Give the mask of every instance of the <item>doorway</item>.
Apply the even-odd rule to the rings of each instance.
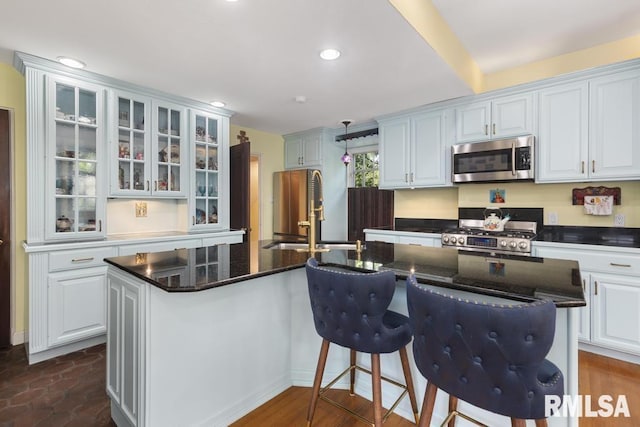
[[[260,215],[260,159],[258,155],[252,154],[250,158],[250,196],[249,194],[250,202],[250,235],[249,240],[254,243],[260,240],[260,228],[261,230]]]
[[[10,114],[8,110],[0,109],[0,348],[10,347],[11,341],[11,247],[11,210],[12,206],[11,199],[11,156],[10,139],[11,135],[10,126]]]

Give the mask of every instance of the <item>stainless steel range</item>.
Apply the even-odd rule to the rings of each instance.
[[[511,253],[521,255],[531,255],[531,242],[536,236],[538,229],[538,217],[542,217],[535,208],[533,217],[527,214],[533,209],[526,209],[525,214],[520,214],[518,208],[506,209],[514,212],[512,219],[505,224],[503,231],[491,231],[484,229],[485,222],[481,219],[477,219],[478,213],[481,209],[468,208],[460,209],[459,228],[442,233],[442,247],[455,247],[466,250],[500,253]],[[465,214],[474,218],[462,217]]]

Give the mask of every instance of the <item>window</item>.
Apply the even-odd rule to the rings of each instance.
[[[353,169],[351,175],[353,179],[351,183],[353,187],[378,187],[379,183],[379,161],[378,151],[376,148],[375,150],[356,152],[352,154],[353,160],[351,164]]]

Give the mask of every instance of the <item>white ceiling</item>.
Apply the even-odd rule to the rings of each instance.
[[[470,89],[414,30],[387,0],[242,0],[232,3],[221,0],[115,0],[96,2],[73,0],[3,0],[0,16],[0,60],[11,63],[14,50],[52,59],[62,55],[75,57],[87,63],[89,71],[206,102],[221,98],[234,113],[232,123],[251,128],[281,134],[322,126],[341,128],[340,120],[349,119],[362,123],[381,115],[445,99],[471,94]],[[432,0],[483,71],[489,72],[622,38],[640,33],[640,0]],[[317,55],[324,47],[337,47],[343,52],[340,60],[323,62]],[[308,98],[305,104],[296,103],[294,98],[300,94]]]

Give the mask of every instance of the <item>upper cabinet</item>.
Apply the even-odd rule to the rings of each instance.
[[[534,133],[534,93],[529,93],[502,97],[491,100],[464,105],[456,108],[456,142],[461,143],[500,138]]]
[[[284,150],[285,148],[285,169],[291,169],[317,167],[322,166],[322,135],[318,133],[312,133],[307,135],[300,135],[285,139]]]
[[[186,109],[181,106],[163,101],[153,101],[153,115],[154,123],[151,148],[152,152],[152,177],[153,185],[152,192],[156,195],[160,195],[164,197],[178,198],[186,196],[187,178],[186,162],[188,150],[186,139]]]
[[[590,80],[590,107],[589,176],[595,179],[609,179],[613,178],[632,179],[640,178],[640,71],[634,70]]]
[[[191,134],[189,138],[190,154],[194,164],[188,168],[191,172],[190,180],[191,184],[191,193],[189,197],[189,210],[191,214],[190,229],[195,230],[227,229],[229,225],[229,217],[224,213],[228,212],[229,195],[225,193],[228,186],[229,167],[219,167],[227,164],[227,153],[229,149],[227,119],[221,116],[201,111],[192,110],[190,116],[190,124]]]
[[[617,73],[579,82],[562,85],[541,90],[539,94],[540,106],[537,182],[589,181],[638,179],[640,174],[640,71],[634,70]]]
[[[105,200],[102,165],[104,141],[104,126],[103,115],[104,91],[101,87],[67,78],[46,76],[45,120],[48,124],[43,133],[47,156],[44,166],[46,178],[43,182],[44,186],[36,189],[31,195],[45,194],[45,211],[36,211],[37,221],[42,221],[47,239],[65,239],[94,238],[104,236]],[[33,165],[29,169],[39,168],[39,165]],[[33,174],[41,176],[39,170]]]
[[[379,129],[380,141],[379,145],[380,165],[380,188],[394,189],[420,187],[443,186],[451,183],[447,173],[448,155],[446,140],[446,122],[447,116],[445,110],[436,110],[417,113],[396,118],[384,119],[379,121]]]

